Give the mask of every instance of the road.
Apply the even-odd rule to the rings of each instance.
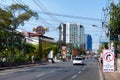
[[[101,80],[100,77],[99,69],[97,61],[94,59],[89,59],[85,60],[85,65],[72,65],[72,61],[58,62],[54,64],[43,65],[31,67],[22,68],[16,69],[12,69],[8,70],[0,71],[0,80]]]

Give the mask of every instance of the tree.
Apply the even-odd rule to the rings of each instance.
[[[7,7],[7,8],[4,9],[0,8],[0,15],[1,13],[0,18],[0,43],[3,43],[1,44],[0,45],[0,49],[2,48],[4,50],[0,50],[1,53],[2,51],[4,52],[6,48],[7,47],[8,49],[8,46],[5,45],[9,45],[10,49],[9,49],[13,55],[14,54],[15,54],[16,49],[18,45],[16,45],[17,43],[22,42],[22,38],[24,38],[18,35],[20,34],[16,32],[16,30],[20,25],[24,25],[24,22],[29,20],[29,19],[33,17],[38,18],[38,14],[37,13],[32,11],[28,6],[20,4],[12,4],[12,5]],[[18,37],[20,38],[18,41]],[[11,44],[8,44],[9,43]]]
[[[6,52],[7,43],[6,45],[8,34],[9,34],[8,30],[10,23],[11,25],[11,20],[12,14],[8,12],[7,11],[2,9],[1,7],[0,9],[0,44],[1,42],[0,47],[0,52],[3,53],[4,53],[5,50]]]
[[[110,24],[109,22],[110,28],[110,36],[112,41],[113,39],[114,43],[114,48],[117,49],[117,46],[120,46],[120,44],[115,44],[120,42],[119,40],[118,42],[118,35],[120,35],[120,0],[119,3],[115,5],[116,4],[111,4],[110,17]]]
[[[84,48],[80,47],[78,49],[78,55],[86,55],[86,52]]]
[[[12,22],[11,26],[10,24],[11,29],[16,30],[14,29],[18,28],[19,25],[24,25],[24,22],[29,20],[31,17],[35,17],[38,18],[38,14],[37,13],[32,11],[33,10],[30,10],[28,6],[20,4],[12,4],[12,5],[8,7],[7,11],[11,13],[12,13],[12,19],[11,17]]]
[[[110,23],[109,23],[112,36],[113,35],[120,34],[120,3],[116,4],[118,5],[112,4],[111,4],[110,17],[111,15],[110,19]]]
[[[12,14],[11,13],[6,11],[7,10],[3,10],[1,7],[0,9],[0,30],[4,30],[9,27],[9,26],[11,23]]]

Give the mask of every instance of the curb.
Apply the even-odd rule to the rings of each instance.
[[[6,67],[2,67],[1,66],[0,71],[8,69],[13,69],[18,68],[29,67],[41,65],[46,65],[50,63],[41,63],[39,64],[35,64],[23,65],[18,66]]]
[[[100,80],[105,80],[104,75],[101,69],[102,69],[101,66],[101,65],[102,64],[98,63],[99,72],[100,76]]]

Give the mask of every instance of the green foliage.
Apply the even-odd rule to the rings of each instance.
[[[12,24],[11,28],[15,30],[17,28],[19,27],[17,26],[21,25],[19,24],[24,25],[24,22],[29,20],[31,17],[35,17],[38,18],[38,14],[37,13],[32,11],[33,10],[30,10],[28,6],[20,4],[12,4],[10,7],[9,5],[7,11],[12,13],[13,17],[12,15],[11,21],[12,19],[12,23],[11,26]]]
[[[59,49],[57,45],[53,45],[52,48],[54,56],[57,54]]]
[[[38,18],[38,16],[36,12],[34,12],[30,9],[29,8],[28,6],[20,4],[11,4],[13,5],[6,7],[8,8],[0,8],[0,15],[1,13],[0,18],[0,44],[1,42],[0,47],[0,57],[4,57],[4,56],[9,58],[11,61],[18,60],[16,59],[21,60],[22,60],[23,57],[20,55],[23,55],[23,40],[24,36],[21,35],[23,34],[16,32],[16,30],[15,29],[19,27],[19,25],[25,24],[24,23],[24,22],[29,20],[30,18],[34,17]],[[35,47],[34,46],[30,44],[26,44],[26,50],[27,58],[30,58],[33,53],[34,55],[34,51]]]
[[[99,53],[101,53],[104,48],[104,44],[101,44],[99,47]]]
[[[37,53],[34,58],[34,60],[37,60],[35,61],[40,60],[41,60],[41,58]]]
[[[10,24],[11,24],[11,20],[12,14],[11,13],[6,11],[7,10],[3,10],[1,7],[0,9],[0,30],[2,30],[3,28],[3,30],[7,28],[9,28]]]
[[[34,54],[36,48],[35,47],[33,44],[27,43],[26,46],[26,53],[29,54]]]
[[[78,49],[78,54],[81,55],[86,55],[86,52],[84,48],[80,47]]]
[[[53,50],[53,53],[55,56],[58,51],[58,46],[55,44],[49,42],[43,41],[42,44],[43,45],[42,48],[43,54],[43,58],[46,58],[50,51]]]
[[[120,52],[120,41],[115,41],[114,44],[115,49],[118,49]]]
[[[120,33],[120,2],[117,4],[111,4],[110,17],[111,15],[110,20],[110,24],[109,22],[110,28],[110,33],[111,31],[110,36],[111,40],[114,41],[115,46],[114,44],[114,46],[117,50],[117,46],[119,46],[119,44],[115,44],[119,42],[118,37],[118,36]]]
[[[111,6],[110,17],[111,15],[110,20],[110,24],[109,22],[110,26],[111,33],[112,35],[116,34],[120,34],[120,3],[116,4],[118,5],[112,4],[111,5]]]
[[[24,22],[29,20],[29,19],[33,17],[38,18],[38,14],[37,13],[32,11],[28,6],[20,4],[12,4],[12,5],[7,7],[7,8],[4,9],[0,8],[0,36],[0,57],[4,57],[4,56],[8,58],[8,60],[13,62],[14,61],[19,61],[23,60],[22,61],[26,60],[31,59],[31,58],[34,54],[36,59],[40,59],[39,55],[38,54],[38,45],[33,45],[28,43],[26,44],[24,45],[23,38],[24,40],[24,36],[21,35],[23,34],[17,33],[15,29],[19,27],[19,25],[24,25]],[[46,57],[50,51],[51,50],[53,50],[54,54],[55,55],[59,50],[57,49],[59,49],[57,45],[49,42],[44,42],[43,40],[42,47],[42,52],[43,54],[42,58],[46,58]],[[23,50],[24,46],[26,45],[26,56],[23,56]],[[63,42],[62,44],[64,44]]]

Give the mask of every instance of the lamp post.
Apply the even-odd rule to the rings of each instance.
[[[111,32],[110,25],[109,27],[107,22],[102,22],[102,26],[106,28],[107,28],[107,30],[106,35],[109,40],[108,46],[110,50],[111,48],[112,50],[111,44],[114,44],[112,43],[111,42]]]
[[[110,45],[108,45],[110,41],[109,37],[107,36],[108,34],[109,33],[105,31],[107,30],[102,27],[96,26],[97,25],[91,25],[94,27],[101,28],[103,31],[104,29],[105,35],[104,37],[101,35],[99,40],[101,41],[99,42],[104,44],[104,48],[107,49],[108,49],[108,46]],[[102,23],[102,25],[103,25],[103,24]]]

